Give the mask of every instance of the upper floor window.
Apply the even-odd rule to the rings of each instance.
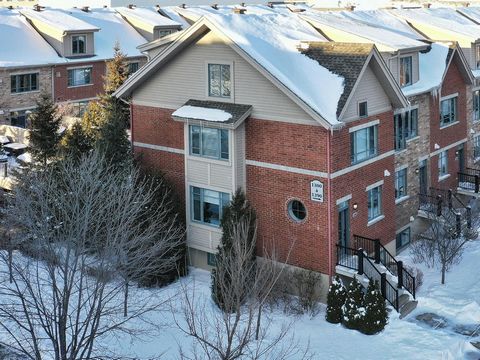
[[[216,159],[227,160],[229,159],[229,139],[228,130],[196,126],[190,126],[190,154]]]
[[[172,32],[172,30],[159,30],[158,33],[159,38],[160,38],[170,35]]]
[[[476,121],[480,120],[480,90],[477,90],[473,92],[473,120]]]
[[[400,86],[407,86],[412,84],[412,56],[406,56],[408,57],[404,57],[400,58]]]
[[[227,98],[231,97],[232,84],[231,79],[231,66],[227,64],[208,64],[208,96],[212,97]]]
[[[86,36],[84,35],[75,35],[73,36],[72,37],[72,54],[76,55],[81,54],[85,54],[86,52]]]
[[[137,62],[132,62],[134,63],[129,63],[128,66],[128,74],[132,74],[136,72],[137,70],[138,72],[139,67],[139,63]]]
[[[230,200],[229,194],[221,192],[191,186],[191,210],[192,220],[198,222],[216,226],[219,226],[223,215],[223,210],[228,204]]]
[[[474,160],[479,160],[480,158],[480,135],[476,135],[473,140],[474,154]]]
[[[73,87],[71,86],[76,86],[87,85],[92,83],[91,74],[92,68],[90,67],[86,67],[88,68],[69,69],[68,72],[68,86]]]
[[[476,68],[479,69],[480,69],[480,44],[476,44],[478,45],[475,45],[475,52]]]
[[[438,168],[439,178],[448,175],[448,152],[446,151],[444,151],[440,153],[438,159]]]
[[[395,148],[397,150],[403,150],[406,146],[406,141],[415,137],[418,136],[418,109],[413,109],[407,112],[394,115],[394,126]]]
[[[11,78],[11,93],[20,93],[33,91],[37,91],[39,88],[38,80],[39,74],[37,73],[32,73],[28,74],[12,75]]]
[[[378,126],[374,125],[366,128],[361,129],[351,133],[351,159],[352,163],[357,163],[368,159],[377,155],[378,151]]]
[[[444,100],[441,101],[440,110],[440,125],[441,127],[453,123],[458,120],[457,119],[457,96]]]
[[[368,221],[374,220],[376,218],[381,216],[382,214],[382,186],[379,186],[374,188],[367,191],[367,195],[368,203],[367,205],[368,209]]]
[[[407,169],[405,168],[401,170],[400,170],[395,173],[395,199],[399,199],[403,197],[407,196]]]
[[[359,110],[358,108],[359,113],[359,117],[367,117],[368,115],[368,105],[367,101],[364,101],[359,103]]]

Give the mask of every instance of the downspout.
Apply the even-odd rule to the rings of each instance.
[[[328,246],[328,264],[329,268],[328,273],[331,282],[333,276],[332,271],[332,227],[332,217],[331,213],[332,209],[331,200],[332,202],[331,195],[331,137],[333,133],[333,130],[328,131],[327,142],[327,222],[328,230],[327,228]]]
[[[134,150],[134,129],[133,112],[133,104],[130,100],[129,106],[130,114],[130,128],[131,138],[132,154]]]

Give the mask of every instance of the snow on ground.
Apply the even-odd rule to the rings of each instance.
[[[310,351],[315,353],[313,359],[342,360],[396,360],[413,360],[440,359],[445,360],[478,359],[480,354],[469,342],[473,340],[479,341],[477,335],[472,336],[462,335],[451,330],[455,326],[477,326],[480,322],[480,269],[477,262],[480,257],[480,239],[466,244],[463,261],[448,273],[446,285],[440,285],[440,272],[436,269],[429,269],[424,266],[416,264],[424,273],[424,285],[419,289],[417,298],[419,302],[417,309],[405,319],[400,320],[397,313],[392,312],[386,329],[378,335],[369,336],[328,323],[324,320],[324,305],[318,315],[311,317],[307,315],[296,317],[277,311],[268,314],[273,320],[272,331],[278,330],[283,325],[292,322],[291,331],[302,346],[310,345]],[[111,336],[102,339],[101,346],[123,357],[150,358],[163,354],[163,358],[170,359],[177,358],[179,346],[184,351],[191,349],[192,339],[183,334],[174,324],[174,317],[168,308],[148,314],[149,321],[161,325],[162,329],[144,334],[139,338],[132,338],[124,334],[119,336]],[[209,317],[217,310],[210,299],[210,272],[193,268],[189,276],[163,289],[155,290],[144,289],[131,292],[131,304],[148,296],[157,296],[174,299],[171,304],[177,319],[181,318],[179,310],[180,296],[182,286],[195,287],[195,295],[197,299],[206,301],[205,316]],[[433,313],[445,319],[452,326],[435,329],[416,320],[416,316],[426,313]],[[407,263],[412,264],[411,255],[407,250],[399,257]],[[142,327],[143,323],[136,319],[131,326]]]

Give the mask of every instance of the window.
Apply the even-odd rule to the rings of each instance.
[[[92,69],[93,68],[89,67],[88,68],[84,68],[72,69],[68,70],[68,86],[79,86],[91,84],[91,73]]]
[[[400,58],[400,86],[402,87],[407,86],[412,84],[412,58],[413,57],[409,56],[408,57],[404,57]]]
[[[32,74],[11,75],[11,93],[21,93],[26,92],[35,91],[39,90],[38,81],[39,73],[30,73]]]
[[[444,151],[439,154],[438,162],[438,166],[439,178],[444,176],[448,175],[448,152],[446,151]]]
[[[395,173],[395,199],[399,199],[403,197],[407,196],[407,168],[400,170]]]
[[[441,108],[440,123],[441,127],[452,123],[456,121],[457,117],[456,112],[457,114],[457,97],[453,97],[448,99],[441,101]]]
[[[480,120],[480,90],[476,90],[473,94],[473,120],[476,121]]]
[[[479,160],[480,158],[480,135],[476,136],[475,136],[473,140],[474,144],[474,160]]]
[[[307,214],[306,209],[304,205],[301,201],[297,200],[293,200],[289,202],[288,207],[288,212],[291,218],[295,221],[299,222],[303,221],[306,217]]]
[[[406,145],[406,141],[415,137],[418,136],[418,109],[413,109],[407,112],[394,115],[394,126],[395,148],[396,150],[400,150],[405,149]]]
[[[410,243],[411,233],[410,227],[408,227],[408,228],[404,230],[396,235],[396,248],[399,249],[404,247]]]
[[[229,139],[228,130],[196,126],[190,126],[190,154],[217,159],[225,160],[229,160]]]
[[[10,121],[12,126],[20,127],[22,128],[26,128],[28,124],[27,123],[28,118],[32,110],[22,110],[18,111],[14,111],[10,112]]]
[[[480,45],[476,45],[475,48],[476,64],[476,68],[479,69],[480,69]]]
[[[86,111],[89,104],[89,101],[80,101],[82,102],[77,102],[71,103],[72,109],[72,116],[75,117],[82,118]]]
[[[216,260],[216,254],[211,253],[207,253],[207,264],[210,266],[216,266],[217,261]]]
[[[136,72],[137,70],[138,72],[139,67],[139,63],[137,62],[133,62],[135,63],[129,63],[128,66],[128,74],[130,75]]]
[[[77,36],[72,36],[72,54],[77,55],[86,53],[86,36],[84,35],[75,35]]]
[[[231,72],[230,65],[222,64],[208,64],[208,95],[211,97],[230,98],[231,94]]]
[[[201,188],[191,186],[191,206],[192,220],[199,222],[216,226],[219,226],[223,213],[223,208],[228,205],[230,198],[229,194]]]
[[[362,117],[367,117],[368,115],[368,105],[366,101],[359,103],[359,116]]]
[[[370,127],[362,129],[356,131],[351,133],[351,157],[352,163],[357,163],[373,157],[377,155],[378,138],[378,127],[379,126],[375,125]]]
[[[374,188],[367,191],[368,205],[368,220],[370,221],[382,215],[382,208],[381,204],[382,200],[382,188],[383,187],[379,186]]]
[[[170,30],[159,30],[158,35],[159,38],[161,38],[169,35],[173,32]]]

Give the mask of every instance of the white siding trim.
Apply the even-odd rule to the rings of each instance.
[[[454,143],[430,153],[430,157],[436,156],[437,155],[442,152],[458,146],[466,142],[467,142],[468,138],[464,138],[464,139],[458,141]]]
[[[408,165],[402,165],[400,166],[396,168],[395,167],[395,172],[397,172],[408,168]]]
[[[350,133],[366,128],[376,125],[377,125],[381,122],[379,121],[381,120],[377,119],[361,125],[355,126],[349,129],[349,133]]]
[[[173,148],[156,145],[143,143],[139,142],[134,142],[133,145],[138,147],[150,149],[155,150],[168,152],[173,153],[184,155],[185,153],[186,152],[182,149]]]
[[[375,162],[394,155],[395,154],[395,150],[391,150],[391,151],[386,152],[378,156],[362,162],[343,169],[331,174],[331,178],[333,179],[339,176],[341,176],[358,169],[364,166],[371,164]]]
[[[453,93],[455,94],[451,94],[440,98],[440,101],[442,101],[457,97],[460,95],[457,93]]]
[[[372,185],[367,186],[365,191],[369,191],[370,190],[378,187],[384,185],[384,180],[380,180],[375,183],[371,184]]]
[[[348,201],[352,199],[352,194],[348,194],[350,195],[347,195],[343,197],[336,200],[336,205],[338,205],[344,202]]]
[[[276,164],[262,162],[246,159],[246,165],[250,165],[260,167],[266,168],[274,170],[278,170],[293,173],[318,177],[327,178],[329,174],[322,172],[311,170],[292,167]]]

